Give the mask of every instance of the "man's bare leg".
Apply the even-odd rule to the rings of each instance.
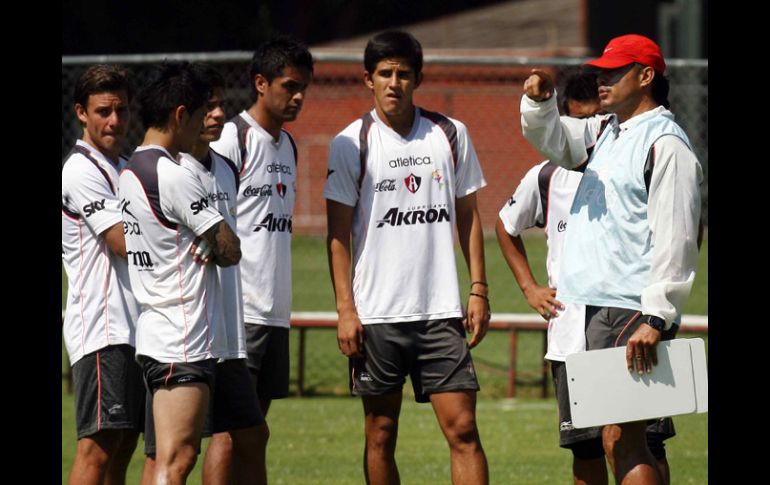
[[[475,419],[476,391],[467,391],[445,392],[431,395],[431,401],[440,426],[447,440],[450,450],[452,480],[453,484],[465,484],[470,483],[482,485],[489,483],[489,476],[487,460],[481,444]]]
[[[153,401],[153,408],[156,436],[156,461],[155,480],[158,485],[171,485],[184,484],[197,459],[205,416],[208,410],[208,403],[210,391],[208,385],[201,383],[188,383],[176,385],[170,388],[160,388],[155,391]]]

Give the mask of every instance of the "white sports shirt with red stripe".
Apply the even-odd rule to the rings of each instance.
[[[120,176],[120,190],[123,207],[123,218],[127,224],[135,224],[136,231],[126,233],[129,271],[133,292],[143,308],[136,325],[136,355],[146,355],[160,362],[190,362],[225,356],[224,341],[221,348],[215,346],[216,327],[222,318],[219,280],[215,264],[200,265],[194,262],[189,252],[193,240],[224,218],[210,203],[207,191],[193,172],[179,165],[165,149],[155,144],[137,147]]]
[[[237,171],[232,162],[210,149],[207,155],[201,162],[188,153],[180,153],[178,158],[181,166],[188,168],[197,176],[207,191],[210,205],[219,211],[231,228],[236,229],[238,180]],[[243,310],[240,269],[239,264],[226,267],[216,267],[219,276],[224,324],[217,326],[216,338],[226,341],[226,353],[223,358],[228,359],[247,358],[243,318]]]
[[[327,180],[324,194],[326,198],[355,208],[353,219],[353,290],[357,311],[362,324],[401,322],[460,317],[464,314],[459,295],[454,248],[456,219],[455,199],[469,195],[486,185],[474,147],[463,123],[445,116],[416,108],[415,119],[411,132],[404,138],[382,122],[373,110],[349,125],[332,142],[329,156]]]
[[[244,307],[244,319],[247,324],[259,324],[289,328],[292,300],[292,271],[291,250],[292,220],[296,194],[296,176],[297,172],[296,149],[291,136],[283,129],[277,143],[245,110],[225,124],[221,137],[210,145],[212,149],[233,161],[240,175],[240,186],[238,197],[238,235],[241,241],[242,257],[240,262]]]
[[[118,192],[119,171],[127,161],[122,158],[117,166],[105,158],[100,151],[79,139],[62,166],[62,260],[68,280],[67,304],[64,319],[63,334],[71,365],[86,355],[109,345],[134,344],[134,323],[139,313],[138,303],[131,292],[126,261],[112,252],[100,234],[115,224],[122,223]]]
[[[498,213],[507,233],[513,236],[519,236],[523,230],[536,226],[544,228],[548,249],[546,261],[549,287],[554,288],[558,280],[563,247],[570,210],[576,191],[582,177],[581,172],[567,170],[545,160],[528,171],[511,197]],[[550,319],[548,329],[548,343],[546,359],[558,361],[564,361],[567,355],[585,350],[585,304],[569,303],[559,315]]]

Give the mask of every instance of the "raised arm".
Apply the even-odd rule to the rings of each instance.
[[[524,83],[525,94],[522,98],[520,106],[522,131],[526,139],[545,156],[555,163],[569,169],[578,167],[587,161],[591,149],[595,143],[604,119],[609,119],[611,115],[598,115],[590,118],[582,119],[559,116],[556,93],[553,87],[553,82],[548,74],[541,70],[533,69],[531,74]]]

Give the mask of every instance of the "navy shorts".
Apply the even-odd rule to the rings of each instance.
[[[364,358],[349,358],[349,383],[352,394],[356,396],[376,396],[402,390],[406,377],[410,375],[416,402],[430,402],[429,395],[436,393],[466,390],[478,391],[479,387],[464,328],[459,318],[450,319],[364,325]]]

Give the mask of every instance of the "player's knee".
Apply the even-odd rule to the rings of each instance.
[[[479,438],[478,431],[475,419],[471,413],[467,413],[454,420],[447,427],[446,434],[451,446],[465,446],[479,443]]]
[[[605,456],[605,452],[601,438],[597,438],[595,439],[586,440],[575,444],[570,447],[574,458],[578,460],[594,460]]]
[[[231,450],[234,449],[240,455],[244,454],[249,455],[255,451],[262,452],[266,447],[270,434],[267,422],[262,424],[248,428],[238,430],[232,433],[232,440],[228,440],[231,444]]]
[[[94,435],[83,438],[78,441],[77,452],[80,458],[92,466],[106,466],[112,456],[114,456],[120,446],[121,438],[120,433],[115,430],[100,431]]]
[[[207,453],[211,453],[213,449],[218,453],[232,453],[234,446],[233,439],[230,432],[220,432],[214,433],[211,437],[211,439]]]
[[[196,463],[198,455],[198,450],[192,446],[184,446],[179,448],[172,458],[170,462],[166,468],[173,477],[186,477],[193,469]]]
[[[395,444],[397,433],[397,423],[390,421],[381,421],[383,422],[378,422],[368,427],[366,435],[367,445],[367,449],[371,450],[386,449],[395,449]]]

